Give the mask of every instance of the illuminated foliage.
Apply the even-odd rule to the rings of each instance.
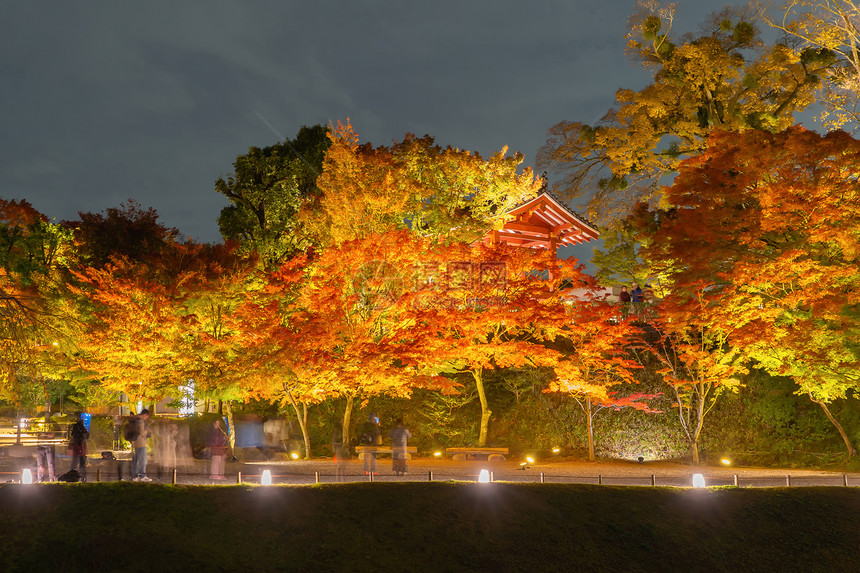
[[[491,228],[501,228],[508,210],[538,195],[540,185],[529,168],[517,173],[523,158],[519,153],[507,158],[505,149],[486,160],[476,153],[435,145],[432,137],[417,138],[411,135],[389,148],[358,144],[358,136],[349,123],[333,128],[332,140],[318,184],[323,193],[318,204],[303,211],[303,221],[316,235],[320,244],[327,246],[393,230],[407,228],[433,240],[470,242],[479,239]]]
[[[320,125],[309,127],[302,127],[294,139],[263,148],[252,147],[247,154],[237,157],[233,165],[233,173],[216,181],[215,190],[228,198],[232,204],[221,210],[218,221],[222,236],[239,244],[244,252],[259,257],[265,265],[273,268],[290,256],[306,249],[311,240],[296,217],[302,208],[314,202],[319,192],[316,181],[322,169],[323,159],[330,144],[327,127]]]
[[[801,391],[821,406],[842,434],[850,453],[855,449],[825,405],[858,387],[856,291],[860,275],[860,198],[856,181],[860,170],[860,143],[841,131],[822,136],[797,127],[775,134],[752,131],[741,134],[715,133],[705,154],[686,162],[674,184],[666,192],[673,209],[652,214],[640,210],[640,222],[655,234],[646,255],[653,261],[671,266],[679,288],[702,280],[706,287],[701,295],[710,302],[700,310],[710,326],[730,334],[730,342],[773,374],[793,377]]]
[[[750,129],[780,130],[792,125],[792,114],[812,102],[820,77],[827,73],[829,63],[809,53],[800,54],[782,44],[764,45],[750,13],[728,9],[715,14],[702,26],[703,34],[697,37],[677,37],[672,28],[675,7],[650,0],[641,2],[628,34],[628,53],[654,74],[654,82],[638,91],[623,88],[616,93],[616,105],[595,125],[564,121],[550,129],[550,137],[538,156],[540,165],[562,171],[564,176],[559,189],[571,198],[591,196],[588,213],[604,222],[623,217],[637,201],[660,201],[662,176],[675,172],[682,159],[699,154],[704,149],[707,136],[712,129],[739,131]]]
[[[807,48],[805,52],[833,62],[830,72],[825,77],[824,88],[819,98],[825,109],[820,118],[827,129],[848,128],[855,129],[860,120],[860,111],[857,106],[860,82],[860,31],[857,24],[860,19],[860,5],[854,0],[786,0],[781,2],[768,2],[769,9],[762,11],[763,19],[770,25]]]

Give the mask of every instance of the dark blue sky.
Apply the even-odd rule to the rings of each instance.
[[[409,133],[434,135],[438,143],[488,154],[507,146],[524,154],[530,166],[550,127],[561,120],[595,122],[608,108],[618,87],[641,88],[649,77],[624,55],[626,21],[635,6],[633,0],[510,1],[506,0],[417,2],[341,0],[319,1],[251,0],[247,1],[35,2],[2,1],[0,120],[3,136],[0,149],[1,197],[28,200],[40,211],[58,220],[77,218],[77,212],[101,211],[131,198],[158,211],[164,223],[202,241],[220,241],[216,219],[226,200],[214,191],[214,180],[230,171],[233,160],[252,146],[265,146],[294,135],[301,126],[350,119],[362,140],[385,146]],[[699,0],[679,2],[675,30],[690,31],[719,4]]]

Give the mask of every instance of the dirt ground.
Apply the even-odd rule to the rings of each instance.
[[[738,485],[742,487],[807,486],[845,486],[860,486],[860,473],[846,473],[823,470],[720,466],[696,466],[673,462],[600,461],[594,462],[561,458],[548,458],[530,463],[510,457],[505,461],[456,461],[446,458],[415,457],[408,462],[408,473],[397,477],[393,471],[390,456],[379,456],[376,475],[366,475],[362,461],[354,458],[339,464],[325,458],[307,460],[227,461],[226,480],[211,480],[208,476],[209,460],[192,460],[176,468],[175,479],[177,484],[234,484],[239,482],[259,484],[264,470],[269,470],[274,484],[304,484],[355,481],[437,481],[450,480],[477,481],[481,470],[486,469],[494,481],[597,484],[608,485],[656,485],[690,487],[693,474],[702,474],[707,485]],[[89,481],[130,480],[130,452],[116,452],[117,460],[107,460],[90,456],[87,475]],[[30,468],[35,477],[36,464],[34,455],[25,450],[12,453],[6,447],[0,453],[0,482],[19,481],[23,468]],[[153,461],[148,467],[148,475],[157,483],[174,483],[174,468],[161,467]],[[65,455],[57,455],[56,467],[58,475],[68,469],[70,461]]]

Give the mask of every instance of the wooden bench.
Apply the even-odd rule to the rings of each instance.
[[[355,450],[358,455],[358,460],[363,460],[365,453],[375,453],[378,455],[383,454],[392,455],[392,447],[384,445],[376,446],[360,445],[355,447]],[[411,460],[411,454],[417,453],[417,446],[406,446],[407,460]]]
[[[506,447],[451,447],[445,449],[446,455],[451,455],[455,461],[473,460],[506,461],[505,455],[509,455],[509,449]]]

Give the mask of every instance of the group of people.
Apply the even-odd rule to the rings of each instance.
[[[55,471],[55,450],[52,442],[53,434],[47,431],[42,431],[37,434],[39,442],[36,448],[37,474],[37,481],[42,482],[48,481],[53,482],[59,478],[71,481],[86,481],[87,449],[87,442],[89,438],[89,432],[84,423],[82,417],[79,413],[69,425],[66,434],[67,444],[67,450],[71,460],[70,470],[58,477]]]
[[[130,417],[124,426],[123,437],[132,445],[132,482],[152,482],[146,473],[148,457],[147,450],[152,431],[149,424],[150,412],[144,408],[138,415]],[[86,481],[88,431],[81,415],[77,415],[67,429],[68,451],[71,458],[71,470],[67,474],[77,473],[71,481]],[[229,438],[222,421],[219,417],[213,421],[206,435],[207,457],[211,459],[209,477],[214,480],[224,480],[226,459],[228,454]],[[393,473],[404,476],[407,472],[407,444],[412,435],[401,420],[397,420],[389,433],[393,463]],[[43,438],[37,448],[37,481],[56,481],[54,446],[49,443],[50,433],[39,434]],[[373,446],[382,445],[382,432],[379,419],[375,414],[371,414],[360,430],[359,441],[361,445]],[[349,456],[340,439],[332,438],[336,467],[341,468]],[[377,451],[363,452],[365,475],[377,475]]]
[[[623,303],[635,302],[645,302],[644,293],[637,283],[633,282],[632,285],[632,289],[629,293],[626,286],[622,286],[619,296],[619,301]]]
[[[400,476],[407,474],[407,462],[408,456],[407,447],[408,439],[412,437],[411,433],[404,425],[402,419],[398,419],[389,434],[391,440],[392,464],[393,473]],[[377,446],[382,444],[381,430],[379,418],[372,412],[362,427],[359,437],[361,444],[367,446]],[[365,475],[379,475],[377,471],[377,451],[364,451],[363,455]]]

